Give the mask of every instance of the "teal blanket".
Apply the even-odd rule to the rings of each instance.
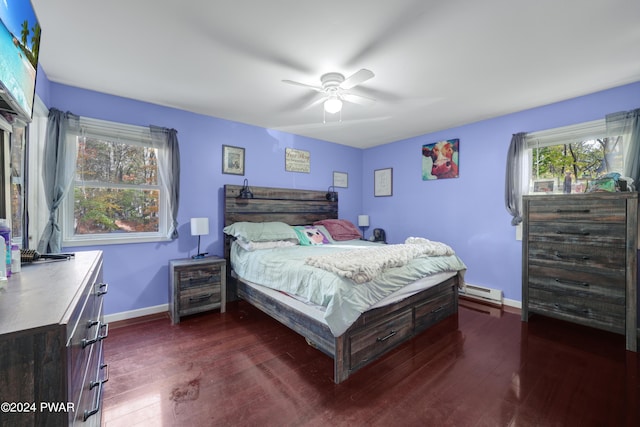
[[[360,240],[354,240],[319,246],[298,246],[252,251],[246,251],[234,242],[231,253],[231,266],[238,276],[247,281],[295,295],[301,300],[325,307],[324,319],[335,337],[342,335],[355,320],[372,306],[392,293],[413,282],[429,275],[447,271],[466,271],[466,266],[456,255],[436,256],[421,256],[411,260],[404,266],[388,268],[372,280],[358,285],[352,280],[320,268],[305,264],[308,257],[380,245]]]

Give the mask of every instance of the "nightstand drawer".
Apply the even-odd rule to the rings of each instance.
[[[219,284],[221,280],[221,269],[220,265],[215,265],[211,266],[205,266],[185,268],[186,269],[178,271],[178,278],[180,289],[185,290],[196,287],[205,287],[210,286],[213,284]]]
[[[192,289],[181,292],[179,304],[179,313],[181,316],[198,312],[210,308],[212,309],[220,306],[221,298],[220,285],[197,289]]]

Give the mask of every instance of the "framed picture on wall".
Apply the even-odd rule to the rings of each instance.
[[[243,175],[245,174],[245,148],[223,145],[222,148],[223,151],[222,156],[222,173],[228,174]]]
[[[340,172],[334,171],[333,174],[333,185],[334,187],[347,188],[348,186],[348,174],[344,172]]]
[[[377,197],[392,196],[392,187],[393,183],[392,176],[393,168],[387,168],[383,169],[379,169],[374,171],[374,196]]]

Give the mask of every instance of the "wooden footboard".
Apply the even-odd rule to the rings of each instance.
[[[458,316],[458,292],[459,276],[455,276],[439,284],[396,303],[365,312],[341,337],[334,337],[326,325],[246,284],[241,280],[237,280],[239,297],[245,300],[304,337],[315,347],[334,359],[334,382],[339,383],[345,380],[353,373],[383,356],[397,346],[452,315]]]

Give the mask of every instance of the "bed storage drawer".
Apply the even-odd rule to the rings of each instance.
[[[420,305],[415,308],[415,329],[417,333],[433,325],[452,314],[456,311],[455,298],[455,293],[448,290],[446,290],[424,304]]]
[[[413,314],[412,310],[408,309],[391,317],[383,319],[374,325],[362,330],[356,330],[351,333],[349,339],[350,365],[350,369],[355,370],[361,365],[381,354],[412,336],[413,332]]]

